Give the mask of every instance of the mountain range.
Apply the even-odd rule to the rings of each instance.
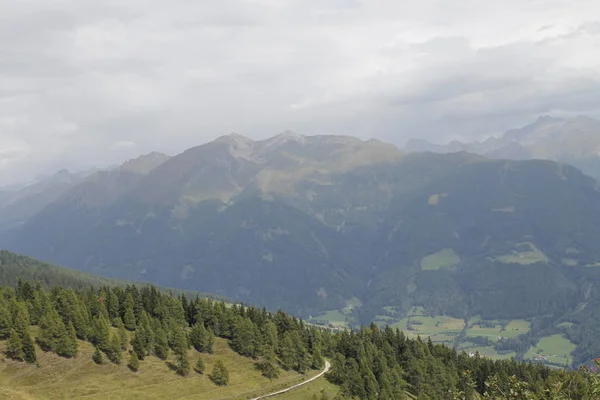
[[[437,145],[422,139],[411,139],[403,149],[408,152],[423,152],[448,153],[462,151],[483,155],[490,158],[496,158],[517,160],[532,159],[545,159],[557,161],[573,165],[580,169],[585,173],[600,180],[600,121],[589,117],[583,116],[570,119],[555,118],[547,116],[539,117],[534,123],[521,128],[509,130],[501,137],[490,137],[485,141],[463,143],[455,140],[445,145]]]
[[[100,171],[72,185],[19,226],[8,231],[3,240],[8,249],[73,268],[115,278],[150,281],[165,286],[216,293],[238,300],[284,308],[303,316],[341,307],[352,296],[363,300],[363,322],[389,305],[402,312],[418,304],[437,313],[463,316],[477,312],[491,317],[532,317],[558,309],[570,309],[585,300],[585,278],[600,260],[600,190],[598,182],[571,166],[546,160],[496,160],[464,152],[441,154],[400,152],[395,146],[375,140],[364,141],[345,136],[304,136],[289,132],[258,142],[233,133],[171,157],[154,152],[107,171]],[[542,118],[537,125],[551,123]]]

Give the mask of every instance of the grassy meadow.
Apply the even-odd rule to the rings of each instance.
[[[120,366],[109,363],[97,366],[92,360],[93,346],[87,342],[79,341],[79,355],[72,359],[62,358],[53,353],[45,353],[38,348],[39,367],[9,360],[0,355],[0,399],[20,400],[55,399],[99,399],[106,400],[129,399],[186,399],[193,400],[226,399],[239,400],[279,390],[307,379],[319,371],[312,371],[308,376],[302,376],[292,372],[281,371],[280,378],[272,381],[262,376],[251,359],[242,357],[232,351],[224,339],[216,339],[213,354],[201,354],[191,349],[188,356],[192,367],[200,356],[204,359],[206,367],[205,374],[201,375],[192,370],[188,377],[180,377],[171,370],[166,362],[151,355],[141,362],[139,372],[131,372],[126,365],[128,356],[123,352],[123,362]],[[222,360],[229,371],[230,381],[229,386],[217,387],[208,376],[216,360]],[[4,348],[4,342],[0,342],[0,350]],[[174,362],[172,354],[168,361]]]

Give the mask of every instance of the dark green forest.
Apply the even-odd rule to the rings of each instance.
[[[211,353],[215,337],[227,339],[232,349],[239,354],[252,359],[265,377],[276,378],[282,369],[302,372],[323,369],[327,357],[333,366],[326,378],[342,388],[339,397],[361,399],[402,399],[413,395],[420,399],[474,399],[481,395],[496,399],[594,399],[592,392],[596,376],[588,372],[566,372],[514,361],[492,361],[477,355],[469,356],[442,345],[406,338],[402,332],[389,328],[381,329],[373,324],[355,331],[333,332],[309,325],[281,311],[276,312],[197,297],[164,293],[152,286],[97,287],[77,288],[60,287],[44,290],[39,282],[34,284],[19,280],[15,287],[8,286],[0,289],[0,339],[6,340],[5,354],[9,358],[26,363],[37,364],[37,351],[53,352],[65,358],[78,357],[77,339],[90,341],[96,348],[93,358],[96,363],[126,363],[133,372],[144,373],[144,358],[151,354],[165,360],[171,352],[177,360],[171,366],[176,374],[204,373],[202,362],[190,366],[187,350],[192,348],[201,353]],[[228,385],[228,371],[219,362],[209,374],[215,385]],[[31,331],[31,326],[37,326],[35,338]]]

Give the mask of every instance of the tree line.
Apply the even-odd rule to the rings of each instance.
[[[202,354],[212,353],[216,338],[226,339],[232,349],[240,355],[254,360],[256,368],[268,379],[277,379],[282,370],[304,373],[324,368],[326,357],[331,360],[332,368],[326,378],[341,387],[339,398],[374,400],[403,399],[410,393],[420,399],[506,399],[553,400],[566,399],[583,400],[600,398],[600,384],[596,384],[597,375],[590,371],[566,372],[512,360],[494,361],[476,355],[470,356],[443,345],[417,339],[408,339],[399,329],[380,328],[374,324],[355,331],[332,332],[310,325],[281,311],[274,312],[238,304],[230,305],[220,301],[161,292],[153,286],[103,287],[82,289],[56,287],[46,292],[40,285],[19,281],[15,287],[0,288],[0,340],[6,340],[4,353],[8,359],[37,364],[37,351],[52,352],[67,358],[78,357],[78,341],[87,341],[96,346],[92,358],[95,363],[126,363],[132,371],[143,373],[145,358],[151,355],[166,361],[180,375],[189,375],[192,369],[200,374],[206,373],[202,355],[194,366],[190,365],[188,355],[191,348]],[[229,373],[222,361],[217,361],[209,375],[216,385],[228,385]],[[31,326],[37,326],[33,336]]]

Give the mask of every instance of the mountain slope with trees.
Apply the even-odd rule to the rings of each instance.
[[[109,369],[129,367],[130,372],[120,372],[119,385],[127,385],[128,376],[144,381],[144,375],[156,376],[159,367],[164,375],[172,374],[167,387],[188,391],[195,388],[192,396],[205,399],[217,395],[216,388],[235,384],[230,378],[229,367],[212,353],[225,354],[222,345],[226,340],[231,349],[250,362],[238,361],[247,368],[251,366],[263,375],[265,381],[277,381],[278,376],[323,369],[325,356],[332,360],[332,369],[326,378],[341,387],[340,398],[375,399],[402,399],[411,393],[423,399],[473,399],[479,394],[518,389],[530,399],[549,398],[589,399],[595,378],[584,373],[563,373],[540,366],[508,361],[493,361],[456,352],[444,346],[406,338],[400,331],[389,328],[382,330],[374,325],[356,332],[333,333],[310,326],[280,311],[275,313],[241,305],[227,306],[223,303],[200,298],[174,297],[162,293],[153,287],[103,287],[85,290],[57,287],[47,292],[38,285],[20,280],[15,288],[7,287],[0,289],[0,345],[5,358],[0,369],[1,392],[39,397],[36,387],[43,376],[33,373],[37,368],[44,369],[46,362],[58,368],[61,363],[74,362],[82,357],[89,357],[85,370],[70,377],[68,389],[58,381],[45,389],[44,398],[82,395],[103,396],[109,394],[114,398],[125,398],[134,393],[150,398],[164,392],[164,384],[132,388],[133,392],[111,386],[81,387],[72,383],[97,376],[101,383]],[[196,370],[191,369],[190,354],[195,358],[210,360],[212,367],[205,378],[201,362],[195,362]],[[560,383],[556,396],[547,394],[556,387]],[[200,380],[206,393],[197,391]],[[96,349],[90,357],[90,345]],[[27,381],[21,381],[19,376],[27,376]]]
[[[164,286],[207,292],[262,306],[280,307],[304,318],[344,307],[349,299],[359,298],[363,305],[352,311],[359,322],[367,324],[393,307],[396,316],[404,316],[414,307],[423,307],[429,315],[441,314],[466,319],[479,315],[485,319],[527,319],[542,327],[536,331],[554,334],[562,321],[578,325],[586,304],[597,301],[600,230],[600,184],[569,165],[540,160],[515,161],[490,159],[463,152],[447,154],[404,154],[386,143],[339,136],[305,136],[288,133],[258,142],[236,135],[229,135],[146,167],[143,174],[130,175],[127,168],[116,169],[108,181],[96,177],[73,189],[12,233],[6,248],[98,275],[134,281],[148,281]],[[575,343],[591,343],[592,339],[572,336]],[[576,362],[587,362],[584,349]]]

